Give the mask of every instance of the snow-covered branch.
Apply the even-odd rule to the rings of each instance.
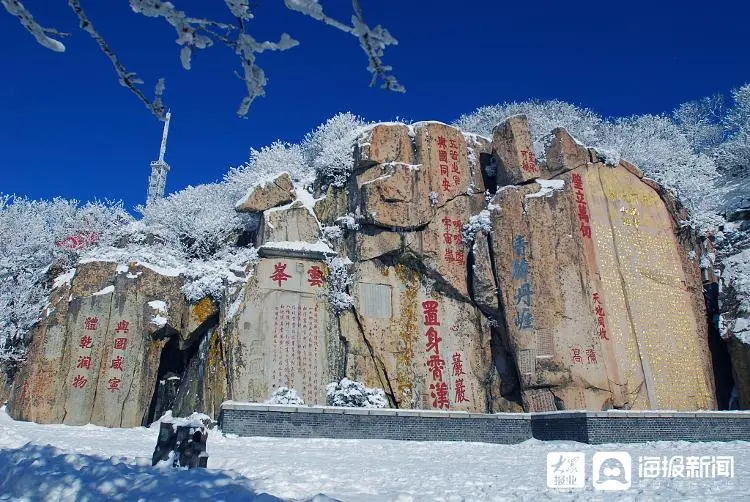
[[[396,92],[405,92],[405,89],[391,73],[392,67],[383,63],[382,58],[384,54],[384,49],[389,45],[397,45],[398,41],[384,28],[379,25],[371,29],[365,21],[359,0],[352,0],[354,12],[351,26],[347,25],[327,16],[318,0],[284,0],[286,8],[298,12],[355,36],[359,39],[361,47],[369,59],[368,70],[372,75],[371,86],[374,86],[379,79],[383,81],[383,88]]]
[[[164,79],[159,79],[155,87],[155,95],[153,100],[149,100],[145,95],[137,86],[143,82],[136,73],[128,71],[122,64],[104,39],[96,30],[86,14],[78,0],[68,0],[68,4],[77,16],[80,22],[80,28],[87,32],[98,45],[102,51],[110,60],[118,76],[120,85],[127,87],[158,119],[163,120],[165,108],[162,102],[162,97],[165,86]]]
[[[226,45],[239,57],[242,70],[234,74],[245,83],[246,95],[242,100],[238,109],[238,115],[243,118],[247,115],[250,106],[254,99],[265,94],[266,79],[265,72],[256,63],[256,55],[266,51],[283,51],[297,46],[298,42],[287,33],[282,33],[278,42],[256,40],[248,31],[248,22],[254,19],[248,0],[223,0],[234,21],[229,23],[189,16],[186,12],[178,9],[172,2],[163,0],[128,0],[132,11],[147,17],[162,18],[173,28],[177,36],[176,42],[180,47],[180,60],[185,71],[190,69],[194,50],[210,48],[216,42]],[[398,92],[404,92],[404,88],[391,73],[392,68],[382,62],[385,47],[399,43],[387,30],[378,25],[372,28],[365,22],[359,0],[352,0],[354,12],[349,25],[325,15],[319,0],[283,0],[288,9],[305,15],[356,37],[368,58],[368,70],[372,75],[371,87],[380,79],[384,88]],[[162,121],[165,108],[162,102],[164,82],[161,78],[157,83],[154,98],[150,99],[137,87],[144,82],[133,72],[127,70],[119,60],[104,38],[95,28],[83,9],[80,0],[68,0],[69,5],[78,18],[81,28],[89,34],[112,63],[121,85],[129,89],[158,118]],[[23,26],[45,47],[60,52],[65,50],[65,46],[49,35],[65,36],[55,30],[43,27],[36,22],[31,14],[19,0],[0,0],[7,11],[18,18]]]
[[[60,42],[48,36],[53,35],[60,37],[68,35],[53,29],[43,27],[36,22],[31,14],[19,0],[0,0],[0,2],[10,14],[16,16],[25,29],[33,35],[39,44],[51,50],[58,52],[65,52],[65,46]]]

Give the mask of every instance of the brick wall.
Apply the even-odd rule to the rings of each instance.
[[[710,441],[750,440],[750,412],[590,412],[504,413],[491,415],[460,412],[444,412],[420,410],[365,409],[263,405],[251,403],[224,402],[221,408],[220,425],[224,433],[251,436],[311,438],[465,441],[511,444],[534,438],[542,440],[569,440],[592,444],[637,442],[665,440]]]

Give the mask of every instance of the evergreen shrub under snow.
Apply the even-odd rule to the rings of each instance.
[[[265,402],[266,404],[289,405],[305,405],[304,400],[299,396],[295,390],[287,387],[279,387],[273,391]]]
[[[384,391],[380,389],[365,387],[362,383],[351,380],[347,378],[343,378],[340,382],[333,382],[327,385],[326,390],[327,403],[329,406],[363,408],[386,408],[388,404]]]

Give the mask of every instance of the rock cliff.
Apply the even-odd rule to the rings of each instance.
[[[235,210],[259,215],[260,224],[250,241],[259,249],[259,257],[245,263],[246,280],[240,288],[227,288],[222,297],[189,303],[180,291],[183,279],[142,263],[85,262],[58,280],[44,317],[34,330],[29,355],[10,387],[9,410],[14,417],[42,422],[128,426],[147,424],[171,408],[178,414],[199,411],[216,415],[222,399],[264,401],[277,386],[294,387],[307,404],[325,404],[325,384],[347,377],[384,390],[392,407],[494,412],[569,409],[715,409],[716,401],[700,263],[702,250],[694,234],[678,225],[681,208],[671,195],[625,160],[611,165],[598,153],[581,145],[562,128],[550,132],[544,152],[534,152],[525,116],[515,116],[496,126],[492,139],[469,134],[438,122],[377,124],[364,130],[353,147],[355,160],[347,183],[330,184],[319,178],[310,186],[296,186],[287,174],[251,189]]]

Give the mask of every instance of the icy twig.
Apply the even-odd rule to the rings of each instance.
[[[396,92],[405,92],[405,89],[391,73],[392,67],[383,63],[382,58],[384,54],[384,49],[389,45],[397,45],[398,41],[384,28],[379,25],[371,29],[365,21],[359,0],[352,0],[354,12],[351,26],[347,25],[329,17],[325,14],[319,0],[284,0],[286,8],[303,14],[357,37],[360,42],[360,46],[369,59],[368,70],[373,76],[370,86],[375,85],[379,79],[383,81],[383,88]]]
[[[155,87],[155,96],[153,101],[149,100],[142,91],[138,88],[138,84],[142,84],[143,82],[136,73],[128,71],[122,64],[102,36],[96,30],[80,4],[79,0],[68,0],[68,4],[77,16],[80,22],[80,28],[87,32],[99,46],[102,51],[110,60],[119,78],[119,83],[133,92],[159,120],[163,120],[165,108],[162,102],[162,97],[165,86],[164,79],[159,79]]]
[[[0,2],[10,14],[16,16],[25,29],[33,35],[39,44],[51,50],[58,52],[65,52],[65,46],[60,42],[48,36],[53,35],[59,37],[64,37],[69,34],[58,32],[57,30],[43,27],[36,22],[31,14],[19,0],[0,0]]]

